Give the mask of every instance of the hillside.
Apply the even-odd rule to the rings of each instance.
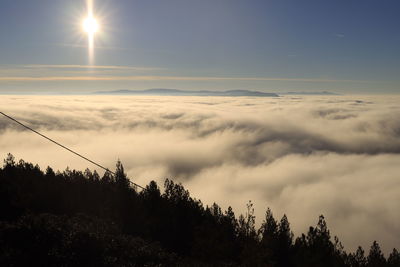
[[[39,167],[21,160],[17,163],[13,156],[9,155],[0,169],[0,266],[29,266],[33,263],[38,266],[352,266],[400,266],[400,254],[395,250],[385,259],[377,242],[373,242],[368,254],[361,247],[354,253],[345,252],[337,237],[332,237],[327,227],[324,217],[320,215],[316,227],[310,227],[307,233],[294,239],[288,219],[284,215],[279,221],[274,218],[271,210],[267,209],[264,222],[257,230],[251,201],[247,205],[247,214],[236,217],[231,208],[223,212],[217,204],[210,206],[204,206],[201,201],[192,198],[182,185],[166,179],[162,192],[155,182],[151,182],[141,192],[131,186],[121,163],[117,162],[115,178],[109,172],[100,177],[96,172],[69,170],[55,172],[49,167],[43,172]]]

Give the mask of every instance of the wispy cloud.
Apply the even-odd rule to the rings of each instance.
[[[0,82],[54,82],[61,81],[91,82],[102,81],[106,82],[141,81],[182,81],[217,82],[221,81],[256,82],[282,82],[315,83],[369,83],[372,81],[363,80],[341,79],[337,79],[322,77],[311,78],[297,77],[271,77],[237,76],[194,76],[174,75],[173,71],[158,67],[130,66],[108,65],[86,65],[72,64],[68,65],[56,64],[26,64],[24,65],[0,65]]]
[[[34,64],[30,65],[22,65],[21,67],[25,68],[40,69],[90,69],[111,70],[125,70],[142,71],[146,71],[161,70],[164,68],[152,67],[147,67],[127,66],[105,65],[67,65],[37,64]]]
[[[53,43],[49,45],[65,47],[79,48],[81,48],[88,49],[87,44],[81,44],[63,43]],[[93,48],[103,50],[132,50],[132,48],[128,48],[113,46],[96,46]]]
[[[22,76],[16,76],[0,77],[0,81],[14,82],[24,82],[47,81],[270,81],[295,82],[318,83],[333,83],[337,82],[356,83],[366,83],[371,81],[359,80],[350,80],[330,79],[308,78],[301,78],[257,77],[217,77],[209,76],[211,77],[201,76],[152,76],[147,76],[42,76],[38,77]]]
[[[102,65],[82,65],[74,64],[76,65],[48,64],[26,64],[24,65],[0,65],[0,81],[42,81],[51,80],[55,81],[70,80],[92,80],[94,79],[89,77],[106,76],[116,76],[114,77],[124,76],[154,74],[158,71],[165,70],[162,68],[157,67],[137,66]]]
[[[344,34],[340,33],[335,33],[334,36],[338,38],[343,38],[346,36]]]

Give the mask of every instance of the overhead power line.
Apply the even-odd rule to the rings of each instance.
[[[89,162],[98,167],[114,175],[115,177],[116,173],[103,166],[88,158],[80,154],[56,141],[26,125],[12,117],[0,111],[0,114],[20,125],[25,128],[42,137],[53,143],[70,152]],[[146,189],[144,187],[129,180],[129,181],[133,186],[138,187],[142,189]]]

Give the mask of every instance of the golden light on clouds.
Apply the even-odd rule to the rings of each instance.
[[[265,207],[270,207],[280,218],[285,211],[296,235],[305,232],[319,214],[323,213],[329,222],[331,231],[340,237],[347,250],[355,250],[359,244],[367,248],[372,240],[379,240],[384,252],[399,246],[399,239],[393,233],[398,231],[400,191],[400,139],[398,134],[400,113],[400,96],[285,96],[277,98],[259,97],[214,97],[104,96],[86,95],[42,96],[11,95],[1,97],[2,109],[49,136],[109,166],[119,158],[124,164],[126,172],[139,184],[147,184],[151,178],[162,184],[166,176],[182,182],[192,195],[207,205],[217,202],[225,209],[231,205],[237,214],[246,212],[245,204],[250,198],[255,204],[255,213],[260,224],[265,217]],[[44,169],[49,165],[62,171],[68,166],[72,169],[83,170],[90,166],[79,158],[28,132],[16,125],[0,121],[0,149],[4,156],[9,150],[18,158],[37,163]]]

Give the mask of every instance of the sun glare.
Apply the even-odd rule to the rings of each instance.
[[[82,20],[81,24],[81,28],[83,33],[87,34],[88,44],[88,64],[90,65],[94,65],[95,53],[95,40],[101,29],[102,31],[101,26],[99,20],[99,16],[96,16],[94,10],[95,12],[94,5],[94,0],[86,0],[87,8],[87,12],[85,17],[86,18]]]
[[[83,22],[83,29],[86,33],[91,34],[92,34],[96,33],[99,29],[99,25],[96,19],[92,17],[87,17]]]

